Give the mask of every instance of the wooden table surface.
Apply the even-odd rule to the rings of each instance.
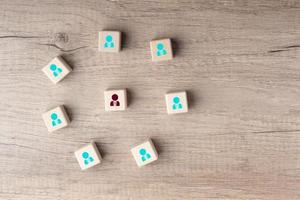
[[[147,0],[50,0],[46,1],[30,0],[1,0],[0,17],[0,199],[11,200],[151,200],[181,200],[185,199],[206,200],[300,200],[300,0],[221,0],[215,1],[193,0]],[[139,170],[130,153],[130,146],[152,137],[159,152],[159,160]],[[73,152],[92,140],[96,142],[104,157],[102,164],[86,171],[81,171]],[[61,104],[65,105],[72,121],[70,126],[53,133],[48,133],[41,117],[42,112]],[[108,54],[97,52],[97,32],[104,29],[119,30],[123,32],[123,50],[118,54]],[[108,88],[129,88],[129,109],[124,112],[104,112],[103,91]],[[54,86],[41,70],[56,55],[62,55],[73,68],[73,72],[60,83]],[[153,39],[172,37],[176,57],[171,61],[155,63],[151,62],[149,41]],[[164,96],[167,91],[188,90],[190,109],[188,114],[167,115]]]

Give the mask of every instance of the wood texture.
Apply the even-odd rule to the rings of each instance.
[[[118,199],[137,200],[195,199],[200,200],[300,200],[300,30],[300,2],[296,0],[228,0],[209,1],[199,0],[163,0],[159,1],[125,0],[58,0],[36,1],[1,0],[0,13],[0,167],[0,199],[19,200],[83,200],[114,200]],[[131,146],[148,138],[152,137],[159,151],[159,161],[138,170],[129,150]],[[96,141],[104,156],[102,164],[90,170],[81,172],[73,152],[92,140]],[[41,117],[43,112],[60,104],[65,104],[72,121],[70,126],[52,134],[48,133]],[[105,113],[103,91],[108,88],[128,87],[130,99],[128,112]],[[40,69],[58,54],[62,54],[74,70],[65,80],[57,85],[52,84]],[[99,53],[97,49],[98,30],[112,29],[123,31],[123,51],[118,54]],[[171,116],[166,114],[164,93],[175,90],[187,90],[190,98],[190,113]],[[169,62],[152,63],[151,58],[149,40],[172,37],[175,50],[175,59]]]

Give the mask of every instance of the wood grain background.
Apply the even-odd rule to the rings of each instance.
[[[19,200],[27,199],[50,200],[142,200],[178,200],[187,199],[208,200],[300,200],[300,0],[181,0],[47,0],[1,0],[0,6],[0,199]],[[132,145],[143,141],[148,137],[152,137],[159,151],[159,161],[138,170],[129,150]],[[60,104],[65,104],[73,122],[70,126],[52,134],[48,133],[41,117],[41,113]],[[104,157],[102,164],[87,171],[81,172],[73,152],[91,140],[95,140]],[[127,112],[109,113],[104,111],[103,90],[116,87],[128,87],[130,104]],[[97,32],[103,28],[123,31],[123,51],[118,54],[106,54],[97,52]],[[40,71],[52,58],[61,54],[75,70],[65,80],[56,86]],[[175,90],[187,90],[190,98],[190,113],[171,116],[166,115],[164,93]],[[169,62],[151,63],[149,40],[166,37],[173,38],[175,59]]]

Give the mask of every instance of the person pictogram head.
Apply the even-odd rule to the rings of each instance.
[[[159,50],[163,50],[164,49],[164,45],[162,43],[158,43],[157,46],[158,51]]]
[[[143,156],[146,155],[146,150],[142,148],[143,149],[140,149],[139,153],[141,153],[139,154]]]
[[[106,38],[107,43],[108,42],[112,42],[113,39],[111,35],[107,35]]]
[[[89,158],[89,153],[87,152],[83,152],[82,155],[83,158],[85,159]]]
[[[178,97],[174,97],[173,99],[173,103],[178,104],[180,102],[180,98]]]
[[[51,71],[55,71],[57,68],[58,67],[54,64],[52,64],[51,63],[50,68]]]
[[[117,94],[113,94],[112,96],[112,100],[115,101],[119,100],[118,99],[118,95]]]
[[[52,113],[51,115],[51,119],[54,120],[56,120],[58,117],[56,113]]]

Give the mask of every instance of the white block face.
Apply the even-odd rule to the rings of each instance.
[[[75,156],[79,164],[81,169],[84,170],[92,167],[100,163],[101,163],[102,158],[95,143],[93,142],[81,148],[75,152]]]
[[[122,89],[120,90],[108,90],[104,92],[105,104],[105,110],[108,111],[122,111],[126,109],[127,107],[127,94],[126,89]]]
[[[185,91],[184,92],[172,93],[166,94],[165,96],[167,109],[167,113],[170,114],[184,113],[188,112],[188,108],[187,95]]]
[[[99,51],[104,52],[119,52],[121,49],[121,32],[117,31],[103,31],[99,32],[99,38],[98,47]]]
[[[151,53],[152,57],[152,61],[156,62],[159,61],[171,60],[173,58],[173,54],[172,50],[171,41],[170,39],[164,39],[160,40],[154,40],[150,42]]]
[[[150,163],[157,160],[158,159],[158,155],[156,150],[150,138],[149,140],[131,149],[131,152],[138,166],[141,167]]]
[[[56,57],[46,66],[42,69],[42,70],[52,82],[56,84],[57,83],[66,77],[72,70],[66,62],[60,57]]]
[[[70,121],[68,116],[63,106],[59,106],[49,111],[48,111],[42,115],[42,117],[49,132],[52,132],[65,127],[69,125]]]

